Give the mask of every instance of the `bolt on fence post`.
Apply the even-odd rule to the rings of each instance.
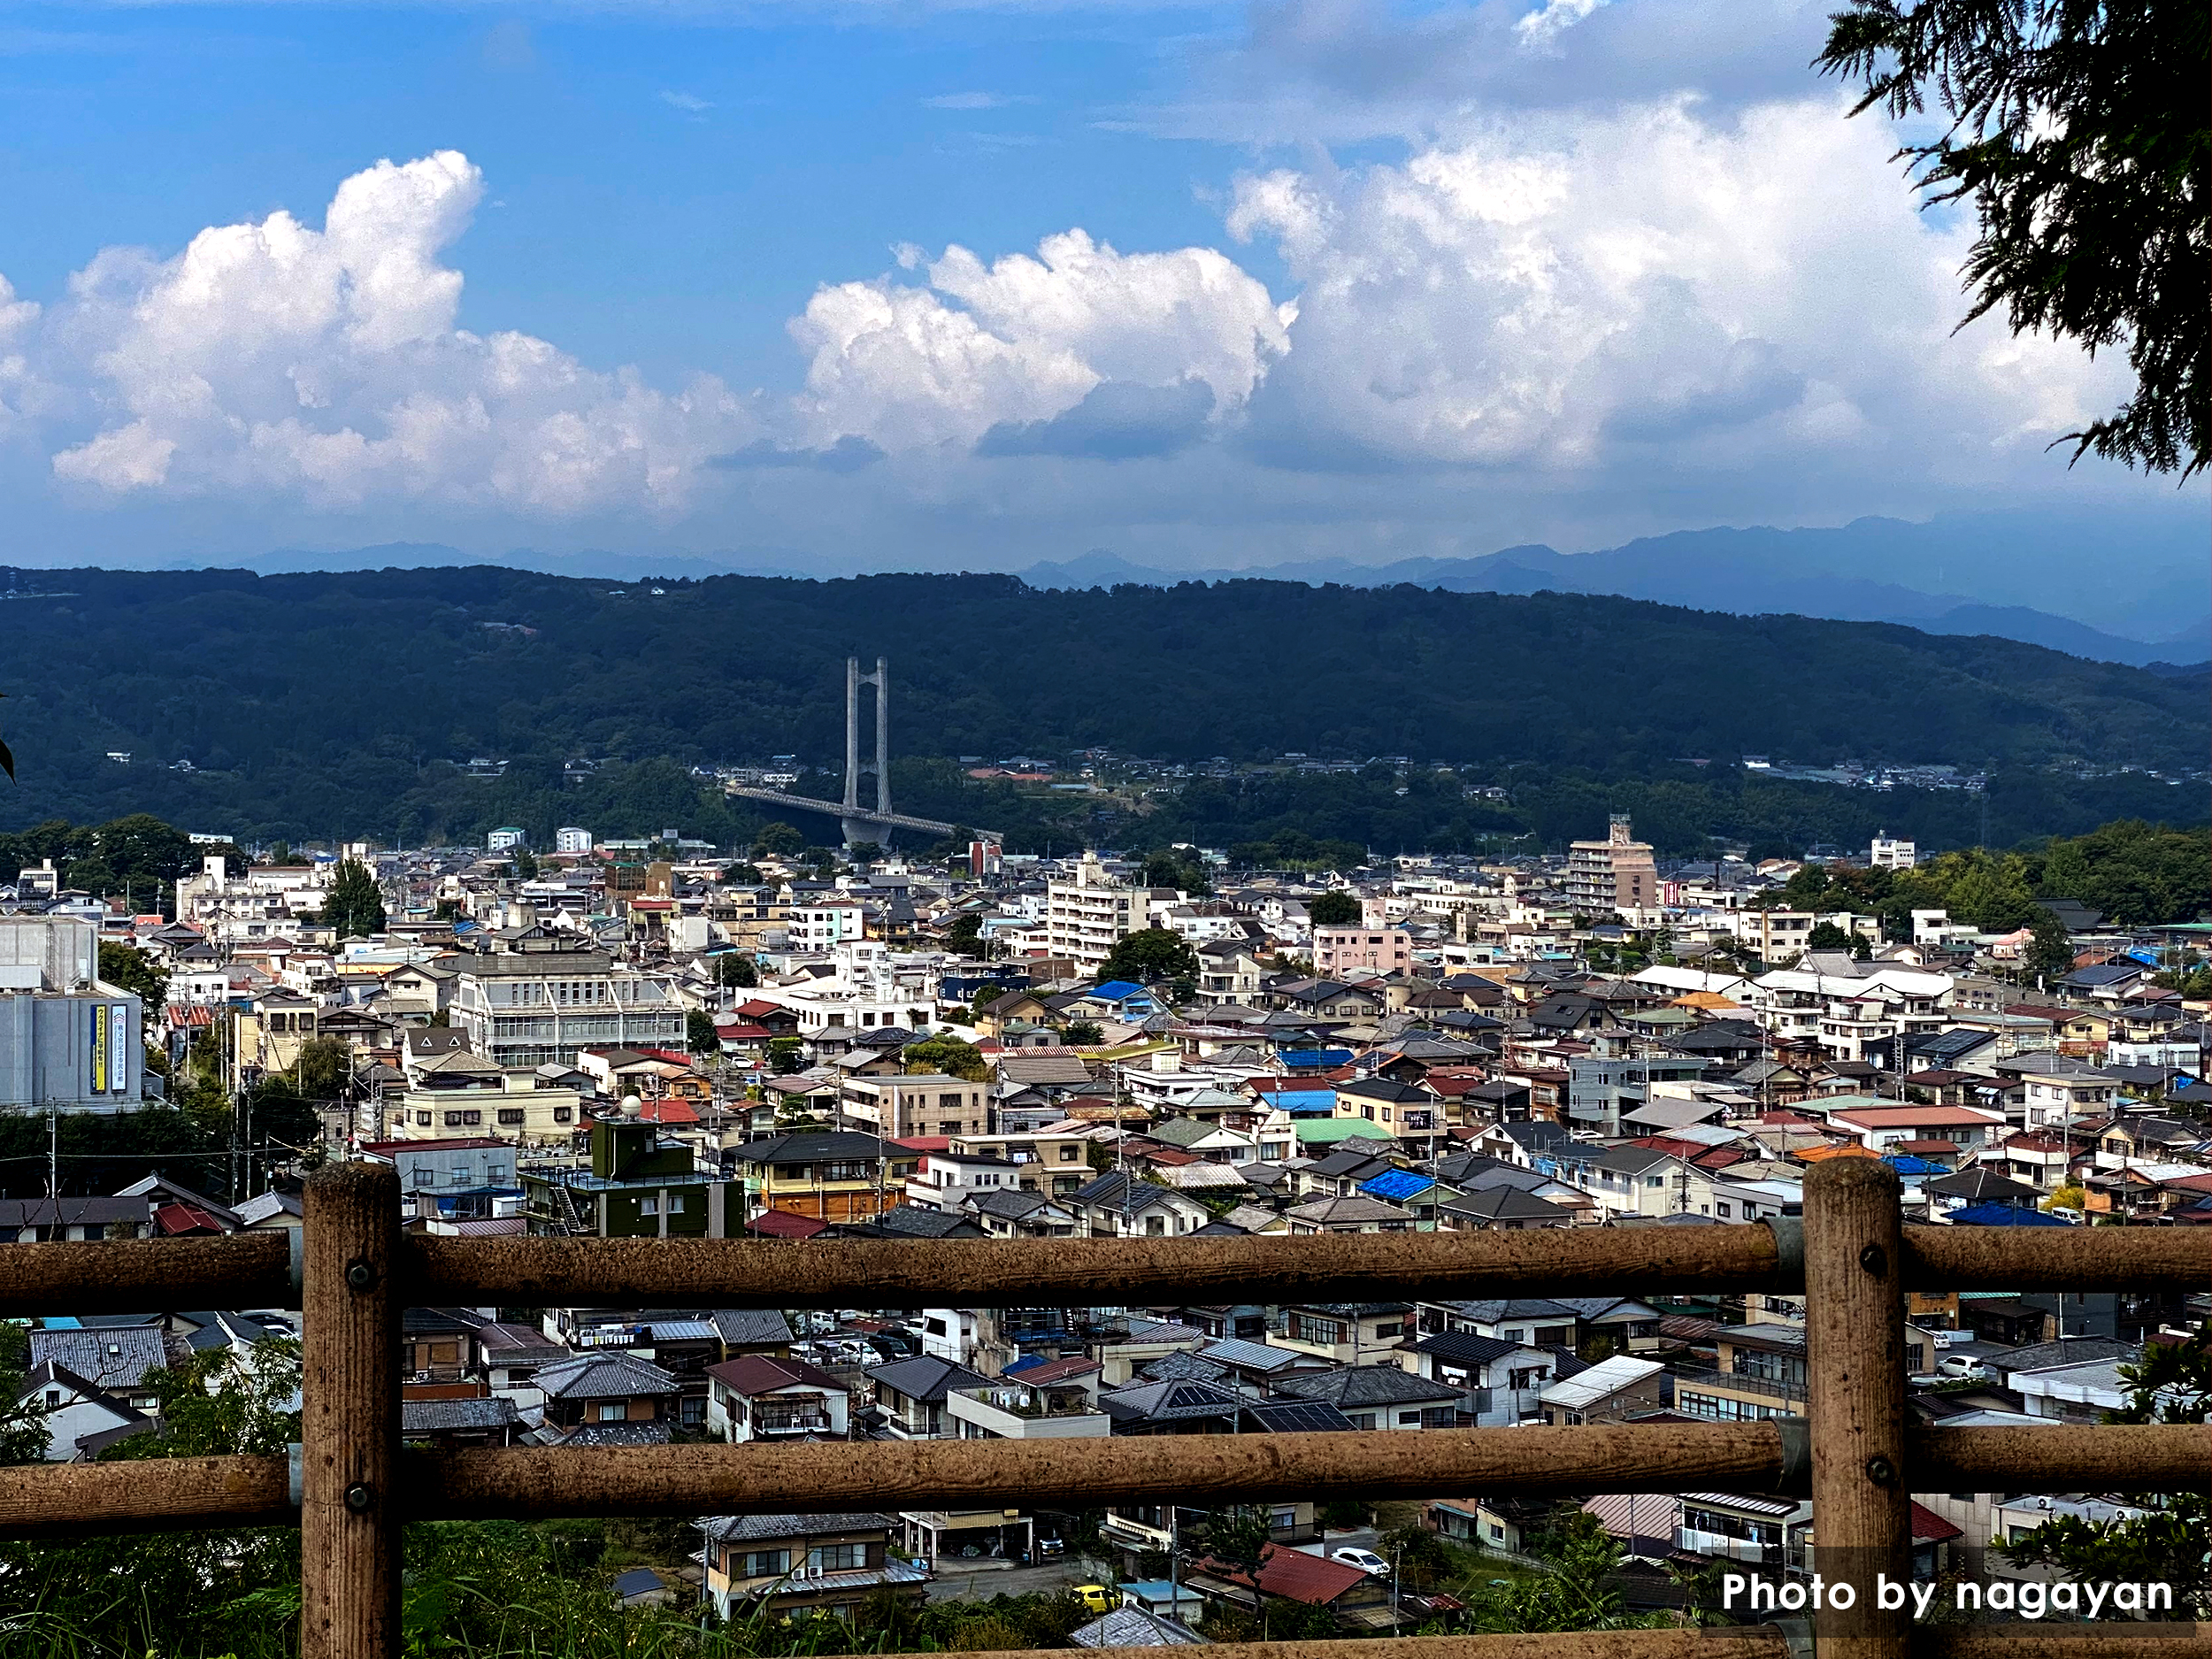
[[[1804,1182],[1808,1380],[1816,1570],[1829,1586],[1848,1582],[1856,1595],[1849,1608],[1838,1609],[1832,1600],[1815,1617],[1819,1659],[1906,1659],[1907,1618],[1878,1604],[1878,1574],[1899,1585],[1910,1576],[1910,1509],[1904,1457],[1907,1373],[1901,1281],[1901,1182],[1893,1169],[1875,1158],[1836,1157],[1816,1165]]]
[[[302,1659],[393,1659],[399,1650],[400,1534],[393,1502],[400,1425],[399,1317],[394,1283],[399,1210],[398,1173],[388,1165],[350,1163],[326,1166],[309,1177],[303,1200],[303,1350]]]

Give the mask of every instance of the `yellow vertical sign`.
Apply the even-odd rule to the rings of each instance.
[[[109,1004],[96,1004],[93,1010],[91,1055],[92,1090],[96,1093],[107,1090]]]

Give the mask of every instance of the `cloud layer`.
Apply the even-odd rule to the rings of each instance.
[[[204,230],[173,256],[108,249],[42,308],[0,281],[0,444],[36,460],[63,507],[239,503],[262,515],[437,537],[458,521],[622,526],[724,545],[760,538],[802,557],[922,525],[956,546],[979,523],[1004,529],[1025,561],[1080,534],[1158,558],[1223,559],[1225,522],[1260,553],[1483,550],[1504,536],[1595,537],[1684,522],[1919,511],[2060,480],[2047,444],[2123,394],[2120,365],[1985,324],[1955,337],[1962,230],[1917,214],[1890,159],[1891,134],[1825,95],[1717,104],[1672,93],[1592,110],[1458,114],[1390,160],[1258,170],[1236,179],[1223,206],[1221,245],[1125,251],[1074,227],[1017,253],[902,250],[881,275],[826,281],[790,323],[791,385],[741,394],[704,371],[673,387],[585,363],[545,339],[462,327],[464,276],[453,255],[484,192],[478,167],[455,151],[368,167],[341,182],[317,227],[288,212]],[[1484,16],[1512,49],[1543,57],[1617,25],[1625,9],[1555,0]]]

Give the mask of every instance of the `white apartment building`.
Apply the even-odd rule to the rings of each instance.
[[[1870,867],[1900,870],[1908,870],[1916,867],[1916,848],[1915,841],[1877,835],[1870,841],[1869,860]]]
[[[200,928],[211,940],[236,941],[276,937],[291,932],[296,913],[319,916],[336,866],[331,864],[255,868],[232,872],[224,855],[205,855],[200,875],[182,878],[176,883],[177,920]]]
[[[1102,964],[1120,940],[1146,926],[1145,894],[1112,879],[1094,855],[1087,852],[1071,879],[1056,879],[1048,884],[1048,947],[1051,956],[1071,958],[1085,972]]]
[[[561,854],[587,855],[593,851],[594,841],[592,832],[586,828],[576,826],[561,826],[556,830],[556,851]]]
[[[787,922],[787,949],[795,955],[829,954],[841,945],[864,938],[864,912],[858,902],[849,900],[826,900],[819,902],[791,907]]]
[[[593,952],[533,952],[493,955],[458,962],[449,1014],[474,1052],[509,1070],[574,1062],[580,1048],[604,1046],[682,1048],[686,1040],[686,1011],[667,976],[650,975],[614,963],[610,956]]]
[[[935,998],[929,974],[919,967],[904,968],[881,941],[854,938],[829,948],[835,970],[826,977],[757,989],[753,995],[790,1009],[798,1018],[803,1038],[841,1030],[854,1032],[889,1025],[910,1026],[919,1033],[935,1020]]]

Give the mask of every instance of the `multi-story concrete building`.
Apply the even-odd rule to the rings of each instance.
[[[471,1048],[506,1070],[550,1064],[572,1064],[581,1048],[595,1046],[682,1048],[686,1036],[685,1011],[669,979],[619,965],[596,952],[516,952],[466,959],[459,966],[450,1008],[453,1025],[465,1033]]]
[[[1569,899],[1579,913],[1603,917],[1656,906],[1660,898],[1651,845],[1633,841],[1629,816],[1613,814],[1606,840],[1572,842],[1565,884]]]
[[[0,917],[0,1106],[66,1111],[113,1112],[137,1109],[142,1093],[142,1011],[138,996],[97,979],[97,934],[94,923],[76,917],[45,914]]]
[[[918,1135],[981,1136],[994,1132],[988,1085],[938,1073],[849,1077],[841,1086],[839,1110],[854,1126],[892,1140]]]
[[[1885,833],[1872,838],[1870,846],[1869,863],[1871,867],[1903,870],[1915,868],[1916,861],[1916,846],[1913,841],[1890,838]]]
[[[1324,978],[1338,978],[1354,968],[1370,969],[1386,973],[1411,972],[1411,934],[1402,927],[1362,926],[1316,926],[1313,931],[1313,958],[1316,975]]]
[[[1145,927],[1147,901],[1144,893],[1112,879],[1094,854],[1086,854],[1071,879],[1056,879],[1048,883],[1048,939],[1050,956],[1072,960],[1080,971],[1088,972],[1101,966],[1121,939]]]
[[[591,830],[579,826],[561,826],[556,830],[556,851],[561,854],[580,855],[588,854],[593,850],[594,840]]]

